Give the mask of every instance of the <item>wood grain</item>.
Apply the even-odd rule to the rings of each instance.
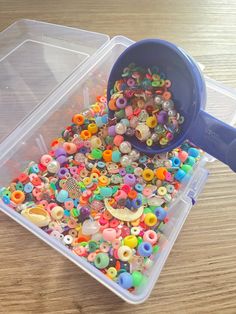
[[[147,302],[133,307],[125,303],[74,265],[3,214],[0,215],[0,313],[118,313],[210,313],[236,313],[236,180],[236,175],[219,161],[209,165],[210,174],[207,184],[198,201],[192,210],[170,255],[158,282]],[[147,37],[160,37],[174,42],[182,46],[206,65],[206,74],[236,88],[236,2],[232,0],[198,1],[176,1],[172,0],[158,1],[153,0],[129,1],[56,0],[46,1],[26,0],[20,1],[14,0],[0,1],[0,31],[20,18],[36,19],[109,34],[111,37],[120,34],[136,40]]]

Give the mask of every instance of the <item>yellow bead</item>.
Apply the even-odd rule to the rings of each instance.
[[[124,245],[125,245],[133,249],[134,248],[138,245],[138,241],[136,236],[134,235],[128,235],[130,236],[126,236],[124,239]]]
[[[88,125],[88,132],[89,130],[91,134],[96,134],[98,132],[98,128],[96,124],[94,123],[92,123]]]
[[[148,117],[146,121],[146,125],[151,128],[155,128],[157,125],[157,120],[155,116],[150,116],[152,117]]]
[[[163,196],[167,194],[167,189],[163,186],[162,186],[158,188],[158,194],[161,196]]]
[[[149,213],[145,215],[144,221],[146,225],[151,227],[155,225],[157,222],[157,218],[153,213]]]
[[[146,181],[152,181],[154,177],[154,172],[150,169],[144,169],[142,173],[143,179]]]
[[[117,271],[115,267],[110,267],[109,269],[108,267],[107,274],[111,279],[114,279],[117,275]]]

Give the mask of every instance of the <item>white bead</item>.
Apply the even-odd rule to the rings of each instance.
[[[125,125],[121,123],[117,123],[115,127],[115,130],[117,134],[121,135],[125,134],[127,129],[126,125]]]
[[[119,149],[122,153],[127,154],[131,152],[132,147],[130,143],[126,141],[125,141],[121,143],[119,147]]]
[[[131,150],[130,155],[129,153],[130,158],[134,161],[138,160],[140,156],[140,153],[136,150]]]
[[[138,139],[138,140],[142,141],[146,141],[149,137],[150,139],[151,133],[149,127],[145,124],[140,124],[136,127],[135,132],[135,134]]]
[[[59,171],[60,167],[59,161],[58,163],[56,160],[54,160],[50,162],[47,166],[47,170],[51,173],[57,173]]]
[[[120,165],[121,163],[122,167],[126,167],[132,163],[132,159],[127,155],[123,155],[125,156],[122,156],[120,160]]]

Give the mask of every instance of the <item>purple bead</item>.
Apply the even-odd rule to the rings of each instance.
[[[67,160],[66,156],[62,155],[58,157],[57,156],[57,160],[60,164],[61,165],[67,162]]]
[[[119,174],[122,176],[125,176],[126,174],[126,170],[124,168],[120,168],[119,170]]]
[[[111,125],[113,126],[108,127],[108,135],[114,137],[116,135],[115,126],[116,125]]]
[[[120,98],[117,98],[116,102],[116,106],[120,109],[126,108],[124,107],[127,105],[127,101],[126,98],[122,97],[118,97]]]
[[[133,78],[129,78],[127,81],[127,85],[130,87],[136,86],[135,85],[135,80]]]
[[[69,171],[67,168],[63,167],[61,168],[60,169],[57,174],[58,174],[58,177],[61,178],[65,177],[66,174],[70,172]]]
[[[168,117],[168,113],[165,111],[163,110],[159,112],[158,115],[158,123],[163,124],[165,124],[167,121]]]
[[[136,178],[135,175],[131,174],[126,174],[124,177],[124,184],[126,184],[130,186],[134,186],[136,182]]]
[[[67,155],[66,151],[62,148],[57,148],[55,151],[55,156],[56,158],[60,156],[66,156]]]
[[[82,207],[80,210],[80,215],[82,219],[85,219],[89,217],[90,215],[90,209],[87,207]]]

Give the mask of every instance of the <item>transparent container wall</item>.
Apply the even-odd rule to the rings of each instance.
[[[29,119],[24,127],[18,132],[18,142],[10,143],[5,152],[0,158],[0,185],[6,185],[24,169],[32,159],[37,161],[41,155],[50,149],[50,142],[59,135],[63,127],[71,123],[71,119],[74,114],[80,112],[96,101],[96,96],[104,94],[109,73],[114,62],[121,53],[131,42],[123,37],[118,37],[113,39],[103,52],[95,58],[91,59],[91,65],[84,72],[83,76],[75,74],[62,87],[59,91],[45,102],[36,114],[41,117],[40,121],[36,120],[33,116]],[[146,283],[142,287],[133,294],[123,289],[110,280],[96,269],[72,253],[59,242],[57,243],[41,230],[37,229],[28,222],[24,222],[24,217],[17,218],[17,213],[12,214],[13,211],[4,205],[1,209],[14,219],[24,225],[35,234],[56,249],[90,274],[115,293],[128,302],[133,303],[140,303],[146,300],[152,289],[161,271],[165,261],[186,218],[192,206],[193,202],[204,186],[207,176],[207,172],[204,168],[205,159],[203,158],[199,164],[194,170],[193,175],[185,184],[181,192],[173,203],[169,210],[169,222],[162,229],[163,234],[160,241],[161,250],[156,257],[153,267],[148,271]],[[236,101],[225,94],[224,99],[231,103]],[[214,91],[216,99],[220,96],[215,87]],[[213,90],[211,86],[207,88]],[[214,107],[214,98],[212,104]]]
[[[47,23],[28,20],[20,20],[12,25],[4,31],[0,33],[0,106],[1,110],[0,143],[26,118],[33,112],[40,102],[84,62],[108,41],[109,37],[105,35]]]

